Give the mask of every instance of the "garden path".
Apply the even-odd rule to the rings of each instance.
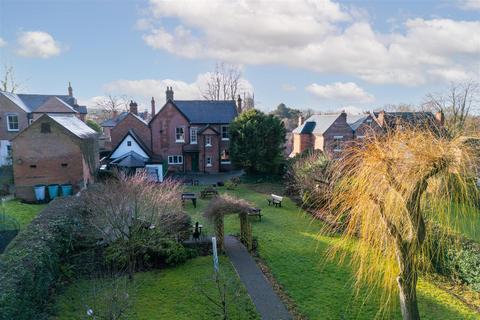
[[[266,278],[246,249],[234,236],[226,236],[224,241],[226,254],[230,259],[241,280],[244,284],[262,320],[290,320],[292,317],[283,303],[273,289],[270,283]]]

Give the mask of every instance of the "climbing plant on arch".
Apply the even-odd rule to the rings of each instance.
[[[223,195],[213,199],[206,208],[203,215],[208,219],[213,222],[215,234],[217,238],[217,242],[221,251],[224,251],[224,215],[238,214],[240,219],[240,239],[251,252],[253,243],[252,229],[248,219],[248,213],[252,206],[248,201],[227,195]]]

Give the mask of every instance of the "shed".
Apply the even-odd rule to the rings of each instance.
[[[16,136],[12,141],[12,155],[16,197],[28,201],[35,200],[33,187],[40,184],[44,185],[55,184],[72,184],[73,192],[77,192],[94,181],[94,175],[99,165],[98,152],[98,134],[75,116],[44,114]]]

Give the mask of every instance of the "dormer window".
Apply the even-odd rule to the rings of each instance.
[[[10,131],[19,131],[19,123],[18,114],[7,114],[7,130]]]

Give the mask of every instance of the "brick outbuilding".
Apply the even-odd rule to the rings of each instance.
[[[40,184],[46,185],[53,184],[71,184],[75,193],[93,182],[94,174],[99,165],[97,133],[83,122],[74,116],[45,114],[36,120],[29,126],[17,135],[12,141],[12,157],[16,197],[24,200],[31,201],[35,200],[34,186]]]

